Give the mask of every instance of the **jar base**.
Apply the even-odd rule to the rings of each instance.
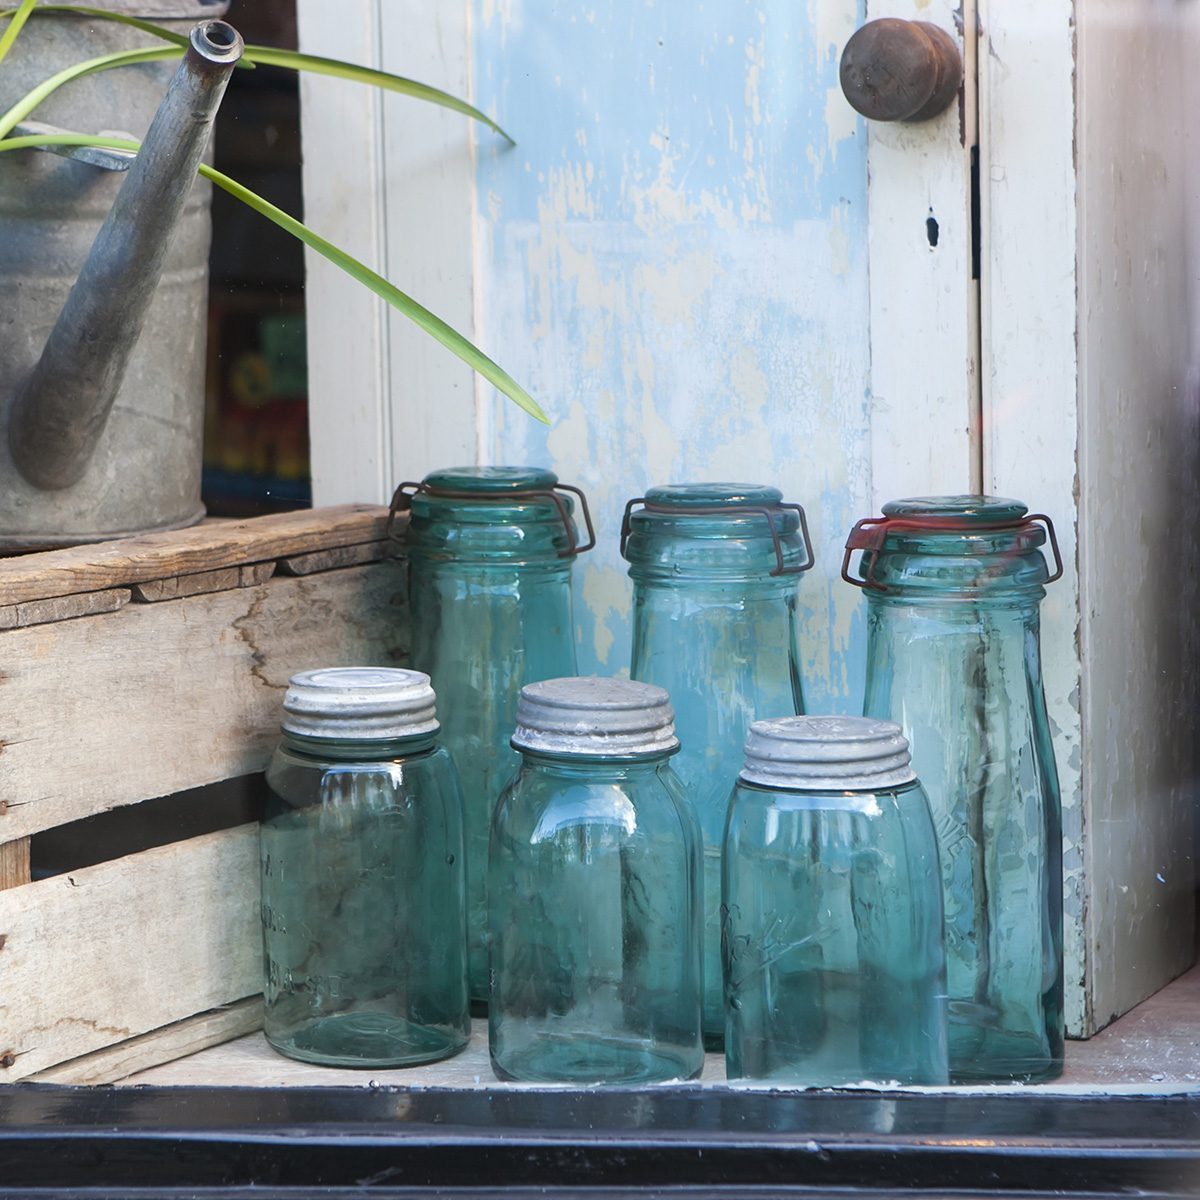
[[[375,1012],[350,1012],[309,1020],[283,1034],[266,1033],[268,1043],[278,1052],[292,1059],[318,1065],[359,1069],[375,1069],[414,1066],[449,1057],[459,1052],[467,1045],[469,1035],[457,1029],[421,1025],[390,1014]]]
[[[504,1056],[502,1062],[493,1052],[491,1059],[493,1070],[499,1079],[506,1081],[627,1086],[659,1082],[684,1081],[697,1078],[703,1070],[703,1054],[698,1046],[693,1054],[681,1048],[676,1051],[653,1048],[636,1039],[567,1036],[536,1036],[521,1050]]]

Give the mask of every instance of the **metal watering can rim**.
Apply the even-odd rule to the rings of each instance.
[[[193,27],[185,54],[36,365],[15,398],[9,413],[8,442],[14,465],[28,482],[44,491],[68,488],[83,476],[114,404],[161,274],[167,246],[195,177],[225,86],[244,49],[240,34],[223,20],[205,20]]]

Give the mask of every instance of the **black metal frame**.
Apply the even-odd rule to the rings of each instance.
[[[622,1196],[637,1193],[686,1197],[883,1195],[998,1196],[1200,1196],[1200,1094],[1158,1097],[1023,1094],[785,1093],[718,1087],[681,1087],[629,1090],[322,1088],[81,1088],[15,1084],[0,1091],[0,1195],[75,1196],[480,1196]]]

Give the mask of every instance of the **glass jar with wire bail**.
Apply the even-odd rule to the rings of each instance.
[[[487,1000],[486,887],[488,834],[494,801],[519,762],[509,745],[521,686],[527,683],[576,673],[576,657],[571,595],[571,570],[575,556],[595,546],[595,536],[584,495],[576,488],[561,484],[551,471],[529,467],[484,466],[439,470],[418,483],[401,483],[392,500],[392,519],[405,512],[409,520],[403,540],[409,567],[412,666],[429,674],[439,697],[443,740],[458,768],[465,800],[470,992],[475,1001]],[[588,533],[582,540],[574,518],[576,499]]]
[[[265,1032],[270,1045],[288,1057],[341,1067],[396,1067],[426,1062],[457,1053],[469,1038],[461,793],[450,757],[438,743],[434,696],[426,674],[387,668],[333,668],[294,675],[284,698],[283,739],[267,770],[268,805],[261,827],[262,920],[265,957]]]
[[[490,849],[491,948],[490,1051],[499,1078],[543,1082],[634,1084],[694,1078],[702,1071],[699,829],[669,760],[678,748],[668,696],[661,688],[620,679],[568,678],[526,685],[521,694],[513,744],[521,753],[520,768],[497,802]]]
[[[944,1084],[948,1082],[942,901],[936,839],[927,798],[911,766],[908,746],[897,724],[858,717],[793,717],[753,722],[745,742],[745,762],[730,799],[723,858],[723,959],[727,1009],[726,1060],[728,1077],[769,1081],[790,1086],[829,1087],[860,1083]]]
[[[804,713],[797,631],[798,577],[814,564],[804,511],[799,504],[785,504],[778,488],[754,484],[705,483],[659,486],[626,504],[621,546],[634,585],[631,677],[666,688],[671,698],[682,748],[675,764],[702,828],[704,861],[704,1024],[706,1045],[719,1050],[725,1027],[720,954],[720,854],[730,788],[742,764],[742,747],[749,724],[754,718]]]
[[[950,1064],[954,1081],[1056,1078],[1063,1064],[1062,855],[1060,794],[1042,683],[1038,610],[1046,585],[1062,576],[1062,565],[1051,521],[1015,500],[976,495],[900,499],[884,505],[882,517],[858,522],[848,539],[842,577],[864,590],[869,604],[865,714],[898,722],[911,744],[914,766],[928,792],[938,836],[945,908]],[[854,550],[863,551],[856,578],[848,569]],[[1048,542],[1056,564],[1051,574],[1041,550]]]

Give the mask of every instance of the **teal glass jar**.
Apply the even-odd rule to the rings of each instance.
[[[723,955],[727,1021],[725,1048],[728,1077],[768,1081],[787,1086],[832,1087],[859,1083],[944,1084],[948,1082],[943,914],[936,838],[928,801],[911,765],[908,746],[897,724],[853,717],[795,717],[753,722],[745,742],[745,762],[730,799],[723,858]]]
[[[670,695],[682,748],[675,764],[702,828],[704,859],[704,1022],[706,1045],[719,1050],[725,1027],[720,954],[720,854],[730,788],[742,764],[742,745],[752,719],[804,713],[797,631],[798,576],[812,566],[813,558],[803,508],[785,503],[776,487],[719,483],[658,486],[626,505],[621,546],[634,587],[631,677],[663,687]]]
[[[521,765],[497,803],[490,850],[491,943],[490,1052],[495,1073],[502,1079],[583,1084],[635,1084],[694,1078],[704,1067],[701,1034],[700,848],[698,827],[669,760],[678,747],[668,698],[660,688],[618,679],[568,678],[527,685],[521,693],[513,744],[521,753]]]
[[[865,713],[898,721],[911,744],[914,766],[928,792],[938,834],[945,905],[951,1070],[954,1081],[1031,1080],[1057,1077],[1063,1061],[1062,864],[1061,805],[1041,673],[1038,607],[1046,584],[1061,576],[1062,566],[1050,521],[1015,500],[971,495],[900,500],[885,504],[882,517],[858,523],[848,541],[843,577],[864,589],[868,602],[868,654]],[[847,569],[855,549],[864,551],[856,578]],[[1048,539],[1056,562],[1051,575],[1042,552]]]
[[[260,834],[265,987],[264,1029],[270,1045],[288,1057],[340,1067],[397,1067],[432,1061],[462,1050],[469,1037],[461,793],[450,757],[438,743],[434,699],[427,675],[400,669],[340,668],[306,672],[293,677],[284,699],[283,739],[266,772],[270,795]]]
[[[404,541],[409,567],[413,667],[429,674],[439,698],[443,739],[458,769],[465,802],[470,982],[472,998],[481,1002],[487,998],[486,885],[488,836],[494,800],[517,766],[518,756],[509,746],[520,688],[527,683],[576,673],[576,658],[571,596],[571,567],[576,555],[594,546],[594,534],[583,493],[560,483],[552,472],[535,468],[489,466],[448,469],[429,474],[421,484],[402,483],[393,498],[392,513],[407,511],[410,519]],[[581,541],[574,516],[577,497],[589,538]]]

